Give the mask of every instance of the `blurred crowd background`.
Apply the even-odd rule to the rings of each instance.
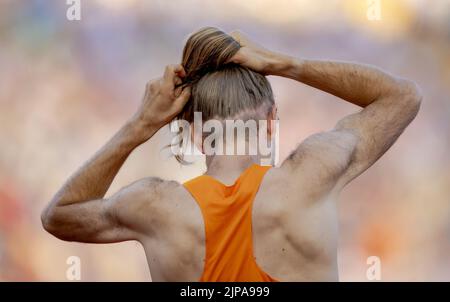
[[[357,61],[377,65],[393,73],[417,81],[425,96],[421,112],[394,147],[372,168],[347,187],[339,202],[340,239],[339,250],[339,272],[342,281],[366,281],[367,257],[375,255],[381,259],[382,281],[450,281],[450,0],[381,0],[381,20],[369,20],[367,12],[370,0],[231,0],[227,1],[179,0],[170,1],[108,0],[81,0],[81,21],[67,21],[65,0],[0,0],[0,281],[33,280],[66,281],[67,257],[78,256],[81,260],[81,276],[83,281],[151,281],[142,247],[134,242],[104,245],[93,245],[63,242],[47,234],[41,227],[40,212],[67,177],[105,143],[136,110],[147,81],[161,75],[166,64],[179,62],[187,35],[203,26],[217,26],[227,31],[240,29],[267,48],[300,57]],[[286,157],[300,141],[313,132],[330,129],[338,119],[359,109],[324,93],[289,80],[270,77],[279,107],[282,158]],[[168,129],[163,129],[150,141],[134,152],[119,173],[107,195],[141,177],[154,176],[182,181],[203,172],[204,166],[200,161],[193,166],[183,167],[160,150],[168,141]]]

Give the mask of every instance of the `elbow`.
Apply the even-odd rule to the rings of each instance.
[[[41,216],[41,222],[43,229],[47,231],[48,233],[53,234],[54,232],[54,218],[52,214],[51,213],[51,207],[49,206],[42,211]]]
[[[417,112],[419,111],[423,99],[423,95],[421,90],[419,86],[414,81],[408,80],[401,80],[400,83],[400,88],[399,89],[403,100],[410,105],[412,109]]]
[[[65,212],[61,207],[50,204],[41,214],[41,223],[44,230],[55,237],[61,240],[71,242],[76,241],[75,235],[77,226],[73,224]]]
[[[50,205],[46,208],[45,208],[41,214],[41,222],[43,229],[52,235],[59,239],[64,240],[68,240],[67,236],[64,235],[63,229],[63,225],[61,224],[61,220],[58,216],[57,210],[53,207]]]

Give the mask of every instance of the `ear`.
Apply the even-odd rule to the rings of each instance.
[[[270,138],[275,130],[274,128],[273,130],[272,120],[278,120],[277,107],[275,103],[272,107],[272,108],[268,115],[267,120],[267,125],[268,136],[269,134]]]

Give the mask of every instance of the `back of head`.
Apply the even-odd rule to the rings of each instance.
[[[183,85],[191,87],[191,98],[177,118],[193,122],[194,112],[201,112],[204,121],[211,119],[265,119],[274,104],[272,89],[266,77],[245,67],[231,63],[227,63],[236,53],[240,48],[240,44],[229,35],[216,28],[208,27],[200,30],[189,37],[183,51],[182,64],[186,72],[186,76]]]

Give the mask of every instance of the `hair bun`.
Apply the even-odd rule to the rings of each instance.
[[[213,27],[205,27],[190,36],[187,41],[183,50],[182,64],[186,72],[186,76],[183,85],[191,85],[197,83],[206,73],[219,69],[223,66],[234,56],[241,46],[234,38],[222,31]]]

